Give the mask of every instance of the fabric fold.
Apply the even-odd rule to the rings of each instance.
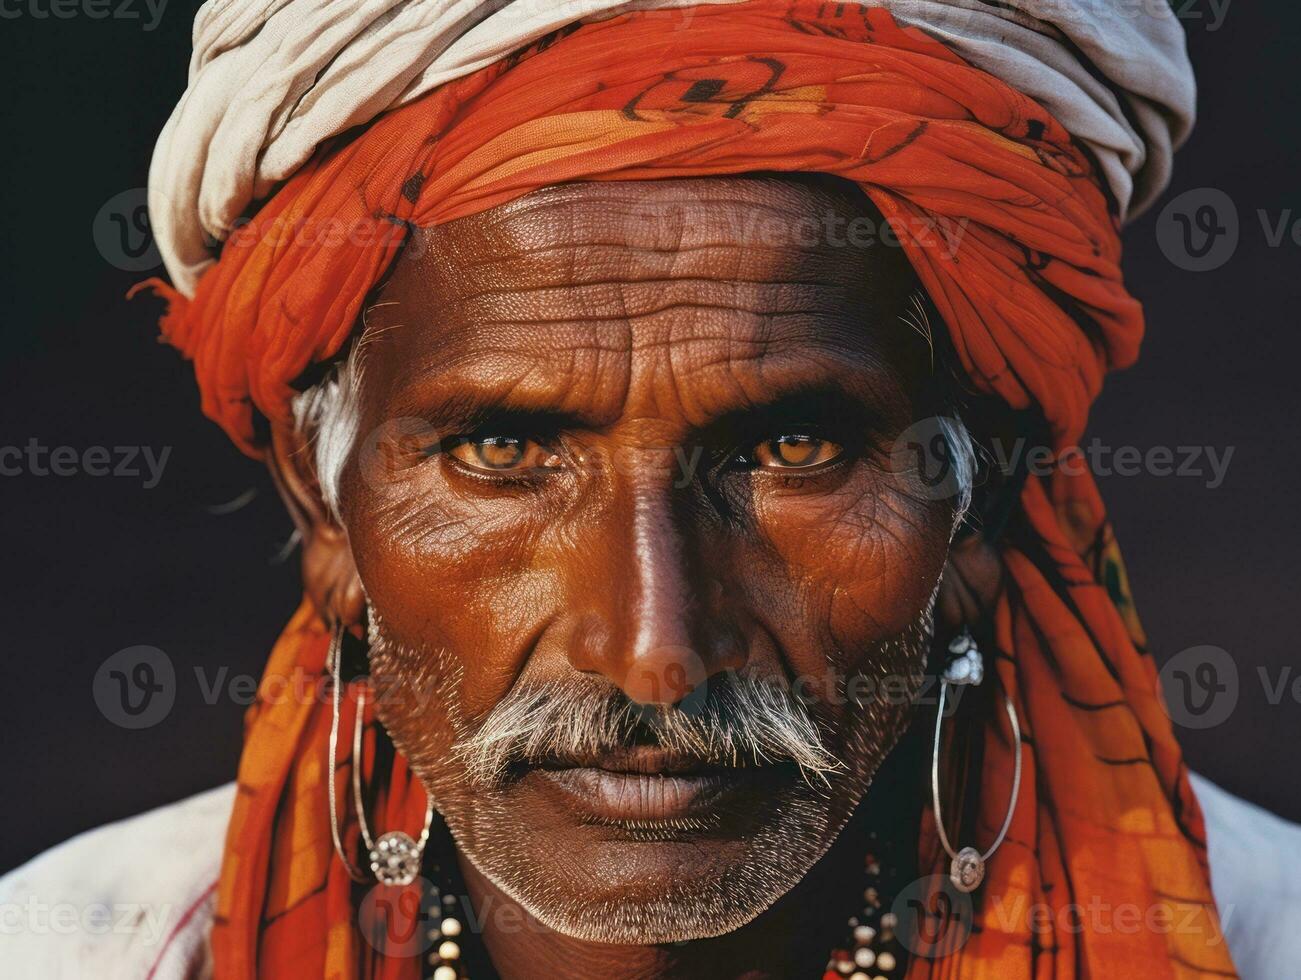
[[[296,383],[308,365],[335,357],[353,333],[362,303],[400,248],[407,230],[477,213],[543,186],[574,180],[637,180],[767,171],[830,172],[857,182],[886,217],[943,319],[963,368],[976,390],[1041,414],[1059,447],[1078,439],[1106,371],[1132,363],[1143,331],[1142,311],[1122,284],[1117,216],[1093,158],[1045,107],[882,9],[800,0],[752,0],[748,3],[626,13],[558,32],[381,117],[360,134],[331,145],[298,170],[248,223],[236,229],[191,299],[172,291],[164,335],[194,361],[206,410],[250,454],[262,450],[256,416],[287,423]],[[1026,771],[1007,846],[993,858],[972,940],[941,959],[914,958],[908,976],[1027,980],[1035,976],[1233,974],[1210,897],[1201,822],[1124,583],[1123,567],[1091,476],[1059,472],[1028,478],[1002,555],[1010,585],[995,615],[998,681],[1024,718]],[[358,934],[346,871],[330,855],[325,770],[328,700],[267,699],[252,711],[212,939],[220,976],[416,977],[418,959],[376,955]],[[380,764],[371,717],[362,770],[378,794],[373,823],[386,827],[418,827],[424,795],[400,757]],[[987,845],[1002,817],[1015,747],[1000,711],[984,722],[977,847]],[[1125,936],[1112,929],[1074,929],[1072,906],[1089,901],[1189,910],[1178,929]],[[304,606],[275,650],[267,674],[323,674],[325,632]],[[1008,903],[1047,908],[1047,930]],[[923,834],[923,856],[939,851],[930,832]],[[349,688],[345,727],[357,702]]]
[[[684,27],[703,4],[731,4],[742,0],[501,0],[260,0],[238,3],[207,0],[196,18],[188,88],[159,138],[150,168],[149,201],[152,229],[175,289],[189,297],[240,216],[301,167],[321,144],[385,112],[410,103],[449,81],[466,76],[571,23],[650,8],[673,10]],[[1045,106],[1095,158],[1121,218],[1144,209],[1168,182],[1172,152],[1186,137],[1194,116],[1195,90],[1181,26],[1164,3],[1117,4],[1104,0],[1023,0],[994,4],[979,0],[871,0],[900,20],[941,41],[959,56]]]

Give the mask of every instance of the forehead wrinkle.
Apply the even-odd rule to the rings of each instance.
[[[539,344],[536,332],[523,345],[513,338],[528,329],[509,329],[504,338],[496,327],[474,335],[470,349],[439,345],[426,363],[387,387],[396,392],[392,409],[398,414],[436,414],[439,404],[463,401],[570,413],[597,426],[613,424],[622,416],[681,415],[686,423],[700,427],[727,413],[766,403],[793,391],[830,385],[859,400],[879,405],[898,392],[898,383],[862,339],[853,345],[827,335],[816,321],[792,319],[786,327],[770,318],[742,334],[722,316],[687,321],[663,314],[615,337],[588,329],[571,330],[564,344]],[[668,371],[672,404],[664,404],[665,389],[653,381]]]
[[[581,307],[572,314],[546,317],[522,308],[511,312],[529,319],[474,317],[464,324],[465,309],[448,310],[438,329],[441,342],[422,344],[420,350],[392,355],[389,373],[392,387],[428,391],[426,377],[447,375],[464,379],[463,383],[479,385],[479,377],[508,377],[507,389],[532,375],[546,379],[545,383],[573,390],[615,387],[626,393],[652,365],[646,359],[660,351],[675,362],[667,367],[686,378],[702,371],[711,376],[707,384],[729,383],[726,371],[709,373],[711,367],[755,362],[791,351],[807,351],[843,365],[858,364],[871,371],[879,362],[870,333],[874,327],[844,303],[832,303],[832,310],[799,308],[820,297],[821,289],[804,290],[804,303],[789,302],[790,309],[743,310],[726,303],[710,304],[694,300],[665,303],[658,283],[606,288],[609,314],[602,316],[566,289],[563,306]],[[752,291],[777,296],[781,289],[762,283],[756,288],[714,283],[709,291],[727,294]],[[588,397],[604,416],[615,399],[588,391]],[[752,383],[733,390],[746,392],[746,399],[762,400]],[[390,335],[377,340],[375,347],[387,347],[398,339]],[[657,296],[661,305],[644,311],[639,308]],[[428,402],[429,395],[413,393],[414,400]],[[683,391],[686,402],[695,402],[695,396]],[[405,377],[395,376],[400,364]]]
[[[839,389],[847,396],[865,404],[881,408],[901,398],[903,393],[896,379],[869,358],[835,345],[812,345],[791,343],[769,347],[763,351],[731,351],[677,367],[676,373],[693,396],[690,407],[694,424],[703,425],[733,411],[769,404],[787,395],[820,388]]]
[[[699,373],[719,383],[725,369],[745,373],[747,383],[728,382],[737,397],[762,401],[763,380],[764,362],[780,343],[858,362],[870,373],[887,352],[895,300],[903,285],[886,279],[908,265],[896,248],[875,262],[862,249],[792,243],[778,246],[736,241],[747,222],[815,220],[822,212],[855,218],[860,212],[850,198],[772,181],[719,179],[667,187],[665,182],[573,185],[545,190],[475,216],[415,233],[433,235],[431,246],[400,257],[394,278],[404,280],[403,338],[381,337],[376,346],[399,348],[388,371],[395,384],[416,365],[421,374],[458,369],[464,374],[497,374],[588,390],[584,398],[606,402],[610,388],[631,392],[634,370],[660,359],[686,379]],[[376,308],[374,319],[383,322],[390,310]],[[672,343],[658,332],[669,324]],[[636,220],[667,215],[664,222]]]
[[[693,181],[588,183],[545,188],[516,201],[416,234],[432,237],[433,252],[460,263],[466,277],[500,279],[499,268],[514,263],[511,278],[531,283],[603,274],[611,263],[626,275],[630,256],[639,267],[668,265],[676,270],[686,257],[721,258],[717,252],[743,253],[743,265],[755,279],[785,278],[792,266],[805,266],[820,280],[852,282],[859,248],[833,246],[816,230],[823,218],[833,215],[844,221],[863,216],[861,203],[820,190],[770,180],[718,178]],[[791,232],[814,228],[812,241],[800,241]],[[573,249],[582,250],[582,263],[575,263]]]
[[[598,360],[611,349],[585,344],[546,357],[521,355],[512,351],[506,357],[484,352],[459,357],[454,364],[431,369],[398,387],[394,407],[397,414],[437,417],[444,406],[501,406],[509,409],[547,411],[569,414],[588,420],[592,424],[604,424],[616,417],[626,386],[607,384],[618,379],[597,365],[580,363],[586,357]]]
[[[764,404],[791,393],[822,387],[838,388],[850,397],[878,407],[906,400],[900,381],[860,330],[852,340],[843,332],[836,337],[821,329],[826,324],[812,318],[756,318],[752,329],[739,333],[727,317],[707,316],[686,321],[668,315],[641,324],[634,333],[630,395],[624,411],[640,416],[680,412],[692,426],[705,426],[724,414]],[[668,385],[656,385],[659,378],[667,379]]]
[[[826,296],[820,287],[788,289],[773,285],[771,289],[742,287],[729,283],[684,284],[670,281],[658,283],[606,283],[595,289],[559,287],[544,294],[501,292],[457,309],[458,317],[477,329],[490,326],[515,327],[522,332],[530,326],[542,328],[557,326],[585,327],[642,320],[673,312],[734,313],[740,321],[750,317],[759,320],[800,317],[834,327],[854,320],[855,315],[839,295]]]
[[[469,284],[458,287],[457,298],[472,299],[502,290],[502,268],[510,269],[514,291],[546,290],[563,286],[599,285],[618,282],[635,283],[663,281],[717,282],[717,262],[743,260],[727,279],[740,284],[784,284],[843,289],[859,288],[863,285],[852,262],[846,262],[843,255],[828,257],[818,253],[797,253],[758,245],[742,247],[732,244],[675,250],[650,250],[624,245],[589,245],[563,244],[530,253],[501,255],[459,266]],[[517,270],[514,265],[522,258],[532,259],[540,254],[544,257],[554,254],[565,258],[565,263],[556,262],[553,274],[544,263],[529,261]],[[773,262],[744,264],[746,259],[752,260],[766,252],[773,252]],[[681,260],[702,257],[701,270]],[[568,268],[579,253],[583,256],[581,264]],[[649,257],[656,262],[637,261]]]
[[[844,353],[845,357],[874,367],[881,357],[872,350],[871,325],[858,322],[839,310],[834,317],[818,311],[754,311],[694,302],[673,302],[645,312],[613,311],[609,316],[559,317],[553,319],[480,321],[460,338],[464,343],[443,343],[430,349],[428,362],[419,364],[419,373],[436,373],[467,365],[474,371],[496,371],[498,363],[527,362],[542,367],[556,367],[558,358],[583,353],[626,360],[662,351],[667,353],[726,350],[731,358],[758,359],[772,353],[800,350]]]
[[[853,219],[872,206],[867,202],[850,199],[827,190],[775,179],[737,176],[656,181],[597,181],[545,187],[486,212],[477,223],[482,229],[509,237],[535,235],[541,226],[544,238],[553,238],[560,229],[569,237],[580,232],[584,241],[608,227],[610,217],[635,219],[631,224],[620,223],[618,227],[637,233],[651,231],[658,235],[667,230],[689,238],[723,227],[729,232],[753,231],[757,223],[765,219],[787,222],[809,219],[810,215],[827,214]],[[618,240],[632,244],[627,234]]]
[[[719,269],[727,269],[726,282],[736,286],[814,288],[835,292],[864,292],[862,264],[851,254],[743,245],[729,243],[672,250],[650,250],[622,244],[554,243],[520,253],[500,253],[472,264],[464,263],[441,291],[446,300],[469,302],[500,295],[542,294],[568,288],[596,288],[625,284],[715,284],[720,282]]]

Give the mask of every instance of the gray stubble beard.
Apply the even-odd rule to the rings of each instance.
[[[587,896],[568,886],[562,855],[547,855],[543,864],[526,843],[531,833],[502,791],[502,782],[476,781],[462,755],[477,733],[465,720],[460,699],[461,668],[448,650],[421,652],[390,638],[372,605],[370,627],[372,672],[392,688],[379,690],[380,716],[395,743],[434,800],[464,857],[485,877],[544,927],[583,941],[632,945],[663,944],[721,936],[749,923],[794,887],[829,850],[863,797],[878,767],[905,730],[912,700],[921,687],[923,666],[933,629],[933,596],[920,617],[899,635],[879,645],[863,663],[878,666],[882,675],[904,668],[910,696],[892,701],[875,698],[858,705],[846,704],[842,723],[847,729],[837,740],[825,720],[817,726],[823,741],[839,745],[840,769],[799,781],[745,845],[741,858],[717,874],[675,879],[666,887],[647,889],[649,893]],[[392,707],[403,704],[446,712],[453,738],[450,744],[427,723],[407,739]],[[612,866],[584,869],[579,877],[588,885],[619,870]],[[656,835],[633,835],[628,846],[643,846]]]

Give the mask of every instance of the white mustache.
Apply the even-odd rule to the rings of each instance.
[[[711,681],[703,697],[674,705],[639,705],[614,688],[579,679],[519,687],[496,706],[474,736],[458,741],[455,751],[472,781],[488,787],[500,781],[511,763],[586,759],[649,743],[674,754],[710,765],[736,767],[793,761],[807,782],[829,788],[829,774],[846,768],[826,747],[806,706],[787,689],[774,683],[732,673]]]

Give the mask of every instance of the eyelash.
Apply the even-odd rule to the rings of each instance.
[[[728,473],[749,472],[766,479],[782,481],[783,486],[807,485],[838,470],[862,457],[865,443],[861,436],[833,432],[823,425],[784,425],[777,434],[732,441],[732,447],[716,455],[714,463],[700,470],[716,480]],[[470,432],[447,437],[422,448],[422,458],[443,457],[445,464],[455,468],[457,474],[491,485],[526,488],[540,485],[548,476],[536,469],[513,472],[506,470],[494,472],[467,465],[449,451],[463,444],[503,435],[535,442],[572,461],[572,456],[562,447],[560,433],[554,432],[548,434],[511,432],[501,425],[479,427]],[[841,452],[832,460],[804,469],[793,467],[788,471],[770,470],[755,460],[755,449],[763,443],[795,435],[831,442],[841,446]]]
[[[806,434],[837,443],[841,448],[841,452],[831,460],[806,468],[779,469],[766,467],[754,460],[752,452],[734,453],[725,464],[716,471],[715,483],[731,473],[744,478],[762,480],[766,485],[795,490],[815,490],[829,481],[840,478],[847,469],[862,458],[861,448],[843,438],[834,438],[828,435],[817,435],[803,430],[793,431],[784,434]],[[739,460],[744,460],[743,466],[734,465]]]
[[[484,428],[465,434],[460,434],[439,440],[424,448],[423,455],[427,458],[443,458],[444,464],[453,467],[458,475],[491,485],[509,487],[525,487],[538,485],[546,477],[535,470],[524,470],[517,472],[505,470],[493,472],[465,464],[449,451],[463,444],[504,434],[501,430]],[[515,436],[519,438],[530,439],[544,445],[543,437],[527,436]]]

